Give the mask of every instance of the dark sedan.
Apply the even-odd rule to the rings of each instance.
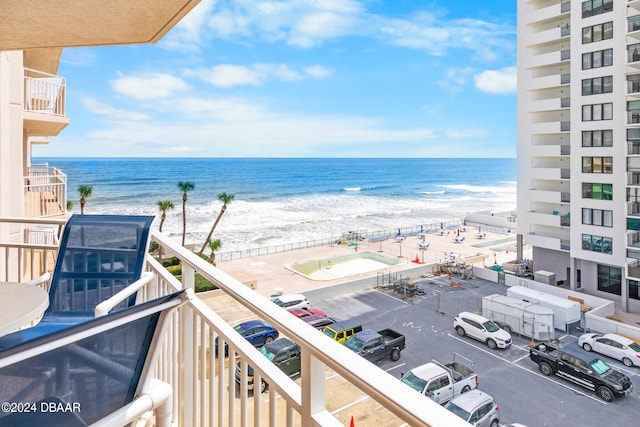
[[[237,332],[253,345],[256,347],[260,347],[265,344],[273,341],[279,337],[279,331],[274,327],[260,320],[252,320],[241,323],[233,328]],[[216,338],[215,345],[216,356],[218,353],[218,338]],[[228,353],[228,347],[225,341],[225,357]]]

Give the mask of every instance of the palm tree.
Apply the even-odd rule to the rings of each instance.
[[[179,190],[183,192],[182,200],[183,222],[182,247],[185,245],[186,229],[186,202],[188,198],[187,193],[195,188],[195,184],[191,182],[186,182],[180,181],[178,185]]]
[[[162,201],[157,201],[157,205],[159,209],[161,212],[161,219],[159,227],[159,231],[162,232],[162,228],[165,220],[166,220],[166,214],[167,210],[172,209],[174,208],[174,204],[172,201],[168,200],[160,200]]]
[[[234,199],[235,195],[233,194],[228,194],[225,192],[218,194],[218,200],[224,204],[223,205],[204,243],[199,252],[199,254],[202,254],[205,248],[210,240],[215,228],[226,210],[229,203]]]
[[[215,251],[219,250],[222,245],[222,244],[220,239],[217,239],[213,240],[208,240],[208,245],[211,251],[210,255],[209,256],[209,261],[211,264],[215,266]]]
[[[68,200],[67,200],[66,204],[66,208],[67,212],[70,212],[72,210],[73,206],[73,205],[72,201]]]
[[[80,200],[81,214],[84,214],[84,209],[86,201],[86,198],[90,197],[92,194],[93,186],[84,184],[78,186],[78,191],[80,196]]]

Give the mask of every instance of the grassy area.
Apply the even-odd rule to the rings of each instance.
[[[162,260],[162,265],[173,275],[179,280],[181,280],[182,268],[179,259],[175,257],[171,257]],[[195,292],[200,292],[212,290],[217,289],[215,285],[202,276],[196,273],[195,278]]]

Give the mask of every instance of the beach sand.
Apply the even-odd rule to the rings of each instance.
[[[401,272],[422,265],[428,265],[446,261],[453,252],[459,261],[477,266],[492,266],[516,259],[516,236],[514,232],[500,232],[483,230],[487,236],[481,239],[476,238],[477,225],[460,228],[459,236],[465,238],[460,244],[454,241],[458,233],[457,229],[444,230],[444,235],[429,233],[425,235],[424,242],[429,244],[429,248],[423,251],[417,245],[424,240],[419,236],[407,236],[402,242],[395,238],[391,238],[378,242],[358,241],[358,247],[347,244],[334,244],[245,258],[231,261],[218,262],[217,267],[267,297],[280,290],[285,293],[296,293],[352,281],[368,277],[374,277],[381,272]],[[310,261],[351,254],[357,252],[369,251],[404,260],[403,264],[329,280],[312,280],[285,268],[287,263]],[[525,258],[530,258],[525,248]]]

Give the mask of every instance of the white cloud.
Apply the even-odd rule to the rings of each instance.
[[[116,119],[123,119],[137,121],[149,120],[151,118],[148,114],[118,109],[104,103],[100,102],[93,98],[89,97],[80,97],[80,103],[89,111],[95,114],[107,116]]]
[[[516,67],[506,67],[499,70],[487,70],[475,76],[475,83],[479,91],[495,94],[511,94],[517,92],[517,71]]]
[[[305,68],[304,70],[305,74],[311,77],[318,79],[325,78],[333,74],[333,70],[330,69],[319,65],[313,65],[315,66],[310,66]]]
[[[122,95],[138,99],[145,100],[164,98],[174,95],[177,92],[188,90],[189,86],[180,78],[164,73],[145,72],[137,74],[125,75],[111,81],[111,84],[114,91]]]
[[[463,138],[475,138],[487,135],[486,131],[478,129],[448,129],[444,131],[444,135],[449,138],[456,138],[454,139]]]
[[[282,81],[298,81],[302,80],[306,77],[310,77],[318,79],[326,77],[331,74],[331,70],[327,68],[317,65],[313,65],[305,68],[301,71],[296,70],[285,64],[276,64],[256,63],[249,66],[226,64],[217,65],[207,69],[196,69],[183,71],[185,76],[194,77],[220,88],[230,88],[245,85],[258,86],[263,84],[270,79],[274,79]]]
[[[464,88],[468,79],[473,73],[473,69],[469,67],[456,68],[450,68],[446,71],[445,78],[438,80],[437,84],[444,89],[452,93],[457,93],[461,92]]]

